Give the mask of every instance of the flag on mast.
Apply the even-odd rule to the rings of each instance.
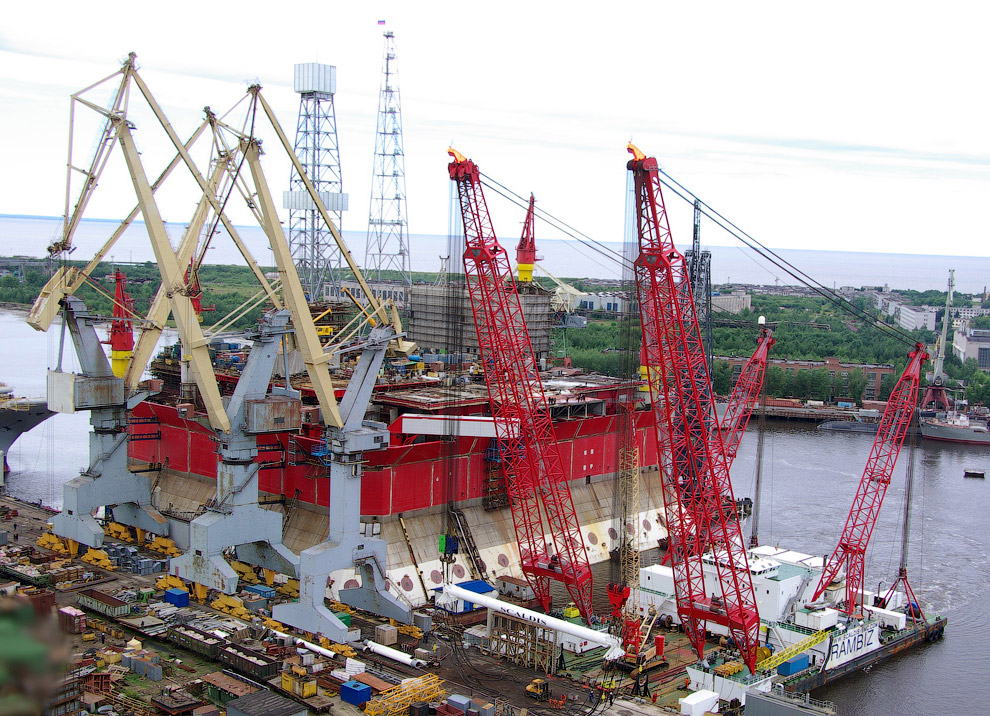
[[[386,21],[384,20],[378,20],[377,23],[380,26],[384,26],[386,23]]]

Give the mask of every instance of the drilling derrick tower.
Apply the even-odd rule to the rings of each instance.
[[[301,95],[294,151],[305,173],[318,193],[331,219],[340,231],[343,213],[348,207],[348,195],[343,192],[334,104],[336,81],[336,66],[313,63],[295,64],[294,90]],[[339,289],[343,262],[340,249],[308,192],[299,171],[293,166],[290,177],[290,190],[283,193],[283,207],[290,211],[289,242],[291,254],[309,301],[321,301],[328,290]]]
[[[397,277],[407,287],[411,287],[411,270],[406,212],[406,195],[400,98],[397,81],[397,67],[394,35],[390,30],[384,33],[385,43],[382,84],[380,89],[369,220],[366,244],[365,273],[368,280],[374,282]]]

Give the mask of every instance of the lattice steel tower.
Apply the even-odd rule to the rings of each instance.
[[[294,65],[294,88],[301,96],[294,150],[339,231],[343,213],[348,207],[348,195],[342,192],[342,179],[333,99],[335,94],[336,70],[334,66],[311,63]],[[323,300],[326,291],[339,294],[342,266],[341,252],[304,187],[302,179],[293,167],[290,178],[290,190],[283,193],[283,208],[290,210],[289,237],[290,250],[304,289],[312,300]]]
[[[383,75],[379,99],[369,222],[366,245],[365,274],[369,281],[380,281],[387,278],[399,280],[407,286],[411,286],[411,272],[406,211],[406,195],[400,98],[397,82],[397,69],[394,34],[390,31],[385,31]]]

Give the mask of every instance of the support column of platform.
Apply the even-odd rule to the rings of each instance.
[[[384,423],[363,420],[392,329],[388,326],[373,329],[339,407],[345,425],[341,428],[327,428],[325,460],[329,463],[330,483],[329,534],[327,540],[300,553],[299,573],[300,597],[298,602],[275,605],[273,616],[276,620],[307,632],[319,633],[333,641],[347,642],[348,628],[325,607],[327,584],[331,573],[337,570],[355,568],[360,572],[361,587],[339,590],[340,600],[346,604],[406,623],[411,623],[411,608],[386,590],[385,566],[387,558],[385,540],[362,535],[360,517],[361,480],[364,452],[387,448],[390,434]]]
[[[81,474],[63,485],[63,510],[52,519],[55,534],[94,548],[102,547],[105,533],[92,514],[100,507],[113,507],[115,521],[163,536],[168,534],[168,523],[162,515],[151,506],[151,483],[147,476],[132,473],[127,467],[127,409],[147,397],[148,393],[140,393],[125,402],[123,380],[114,376],[94,327],[97,318],[91,316],[81,300],[72,295],[64,298],[64,320],[78,357],[82,373],[76,374],[57,370],[48,372],[49,408],[58,412],[74,413],[80,410],[89,410],[93,430],[90,436],[90,464]]]
[[[170,572],[177,576],[231,595],[237,591],[239,577],[223,557],[223,551],[234,546],[241,561],[284,573],[295,574],[300,559],[282,543],[282,515],[258,505],[258,473],[256,432],[250,432],[246,410],[246,400],[266,396],[290,312],[283,310],[268,313],[263,320],[260,333],[255,340],[245,368],[226,409],[231,428],[230,434],[218,434],[219,454],[216,497],[206,504],[206,513],[195,518],[189,525],[189,550],[170,562]],[[280,393],[296,393],[282,389]]]

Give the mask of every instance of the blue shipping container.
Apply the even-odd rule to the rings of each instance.
[[[368,702],[371,697],[371,687],[356,681],[348,681],[341,685],[340,692],[341,699],[346,703],[357,706]]]
[[[165,602],[173,605],[177,607],[185,607],[189,606],[189,593],[183,589],[173,588],[166,591],[164,597]]]
[[[801,654],[790,659],[780,664],[777,670],[779,675],[788,676],[795,674],[808,668],[810,664],[808,654]]]
[[[262,585],[249,585],[244,588],[244,591],[257,594],[267,599],[274,599],[276,596],[276,590],[272,587],[266,585]]]

